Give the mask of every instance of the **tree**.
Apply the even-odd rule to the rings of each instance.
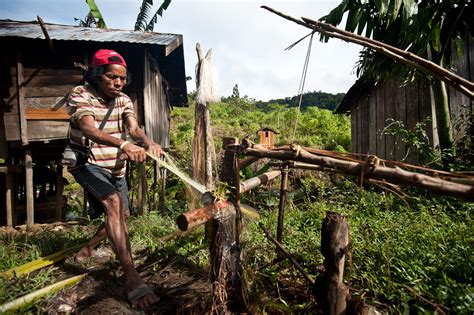
[[[157,21],[158,16],[162,16],[164,10],[166,10],[171,2],[171,0],[164,0],[160,7],[157,10],[153,16],[148,20],[148,15],[153,5],[153,0],[142,0],[142,4],[135,23],[135,30],[137,31],[141,30],[142,31],[153,31],[155,24]]]
[[[346,31],[357,32],[360,36],[364,31],[366,36],[414,53],[430,60],[441,66],[449,67],[453,62],[452,47],[456,47],[456,51],[460,54],[463,48],[464,40],[468,34],[472,36],[474,32],[474,24],[472,20],[474,10],[470,0],[344,0],[340,4],[321,20],[334,25],[341,24],[343,15],[347,12]],[[412,81],[416,73],[415,69],[404,66],[382,55],[365,48],[361,53],[357,68],[357,75],[370,80],[381,81],[398,76],[406,82]],[[434,94],[439,141],[442,152],[453,150],[453,143],[446,85],[441,81],[430,78]],[[443,162],[446,167],[449,161],[445,158]],[[328,41],[327,37],[321,39]]]
[[[238,86],[238,84],[235,84],[233,88],[233,90],[232,97],[236,98],[240,98],[240,94]]]
[[[105,21],[95,2],[95,0],[85,0],[88,6],[90,11],[89,12],[84,19],[84,20],[76,18],[73,18],[77,21],[79,21],[79,26],[86,27],[96,27],[104,29],[108,28],[107,27]]]

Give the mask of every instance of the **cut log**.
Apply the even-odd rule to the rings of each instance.
[[[186,212],[178,216],[176,220],[178,226],[181,231],[186,231],[193,228],[203,224],[208,221],[216,217],[221,211],[225,211],[231,204],[228,200],[222,200],[215,203],[205,206],[205,207]]]

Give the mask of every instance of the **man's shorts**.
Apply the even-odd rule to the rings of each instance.
[[[71,171],[72,174],[78,183],[87,191],[89,198],[92,208],[97,211],[100,208],[103,212],[103,207],[99,200],[101,200],[114,192],[118,192],[121,197],[123,208],[121,209],[125,210],[129,209],[129,204],[128,189],[125,177],[115,177],[101,167],[90,164],[86,164],[81,166],[80,166]]]

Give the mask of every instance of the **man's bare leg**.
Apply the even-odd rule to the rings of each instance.
[[[120,262],[124,272],[127,292],[130,292],[144,283],[134,266],[132,258],[130,241],[124,213],[121,208],[122,204],[120,196],[116,191],[101,200],[107,211],[105,227],[109,240]],[[136,307],[142,309],[147,307],[158,301],[158,297],[153,293],[144,296],[136,302]]]
[[[89,242],[82,248],[78,252],[75,257],[76,261],[81,262],[85,261],[85,260],[94,256],[95,254],[95,248],[105,239],[107,235],[105,227],[105,222],[99,226],[99,227],[97,231]]]

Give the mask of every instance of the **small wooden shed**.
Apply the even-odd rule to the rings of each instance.
[[[350,113],[351,117],[352,152],[363,154],[373,154],[388,160],[403,160],[416,164],[419,160],[419,154],[414,150],[408,151],[406,145],[399,139],[393,136],[383,134],[384,128],[393,120],[402,122],[406,128],[413,129],[417,122],[427,121],[425,131],[432,146],[436,147],[439,143],[436,128],[436,116],[433,97],[429,82],[426,78],[421,78],[407,85],[403,85],[400,81],[392,80],[376,83],[359,80],[352,86],[336,109],[336,113]],[[473,101],[467,96],[448,86],[448,96],[453,128],[454,140],[459,141],[468,132],[473,130],[466,130],[464,120],[473,118]],[[462,58],[458,58],[454,67],[457,74],[470,81],[474,81],[474,42],[472,38],[466,41]]]
[[[266,147],[267,148],[273,148],[275,144],[275,138],[278,133],[274,130],[268,127],[263,127],[257,131],[257,134],[259,138],[259,144]]]
[[[133,99],[139,122],[148,136],[165,148],[169,145],[170,104],[178,106],[187,104],[187,96],[182,35],[80,27],[67,25],[45,24],[7,20],[0,20],[0,44],[2,48],[0,64],[0,225],[12,225],[26,221],[29,227],[35,222],[51,220],[39,212],[52,204],[56,209],[55,219],[59,221],[64,197],[62,195],[62,167],[58,164],[68,133],[68,116],[65,110],[67,95],[73,87],[84,82],[83,77],[84,70],[79,65],[87,65],[94,52],[102,48],[117,50],[125,58],[132,80],[124,91]]]

